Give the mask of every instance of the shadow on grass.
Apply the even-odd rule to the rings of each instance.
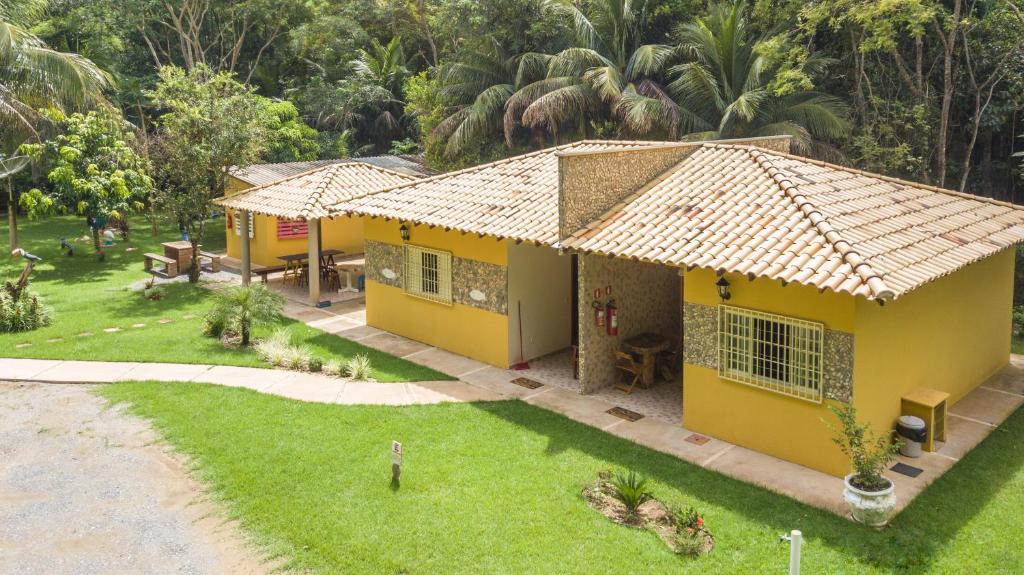
[[[974,450],[923,492],[885,529],[880,531],[860,526],[830,513],[649,449],[515,399],[510,401],[472,403],[475,407],[548,438],[547,452],[552,455],[568,450],[577,450],[620,467],[631,469],[707,503],[730,510],[782,534],[792,529],[801,529],[807,538],[847,552],[879,568],[912,573],[925,571],[934,557],[1024,466],[1024,408],[1019,409]]]
[[[148,317],[155,318],[171,312],[177,312],[187,308],[193,308],[198,302],[211,301],[214,293],[200,286],[185,282],[162,284],[164,295],[160,300],[151,300],[144,297],[142,293],[125,290],[116,290],[111,292],[111,297],[104,305],[101,313],[108,316],[125,318]]]

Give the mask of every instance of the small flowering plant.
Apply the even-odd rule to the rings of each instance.
[[[680,554],[695,556],[700,554],[710,547],[710,543],[713,539],[711,534],[705,527],[703,517],[692,507],[684,512],[676,512],[676,532],[674,541],[676,552]]]

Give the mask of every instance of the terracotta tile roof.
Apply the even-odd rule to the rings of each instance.
[[[264,185],[253,188],[219,199],[215,203],[222,206],[254,213],[294,219],[322,218],[330,215],[329,206],[350,198],[374,192],[416,180],[416,177],[360,162],[337,162]]]
[[[385,217],[483,235],[554,245],[558,242],[558,153],[565,151],[608,151],[672,145],[666,142],[596,141],[577,142],[420,180],[414,183],[337,204],[334,208],[336,212]]]
[[[424,176],[430,173],[423,163],[422,158],[415,156],[403,156],[387,155],[357,158],[318,160],[312,161],[257,164],[241,169],[234,169],[230,170],[231,175],[254,186],[262,186],[324,167],[340,163],[358,162],[368,164],[413,176]]]
[[[695,149],[693,153],[561,244],[566,248],[682,267],[700,267],[798,283],[874,299],[892,299],[1024,240],[1024,209],[1009,204],[747,146],[706,143]]]

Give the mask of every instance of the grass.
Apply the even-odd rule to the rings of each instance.
[[[173,445],[191,457],[199,474],[252,535],[273,554],[290,559],[287,567],[314,573],[452,574],[457,573],[785,573],[789,549],[778,537],[794,528],[804,532],[803,571],[816,574],[955,573],[1019,573],[1024,563],[1024,519],[1024,410],[1019,410],[974,451],[928,489],[884,531],[876,531],[741,482],[714,473],[518,401],[392,407],[307,404],[239,389],[193,384],[138,383],[109,385],[99,391],[112,401],[128,401],[136,413],[151,419]],[[653,495],[675,507],[696,507],[717,539],[712,554],[695,560],[674,556],[651,532],[615,525],[587,507],[579,492],[602,468],[634,470],[648,477]],[[405,461],[400,489],[390,490],[390,440],[403,441]]]
[[[187,284],[167,284],[165,299],[153,302],[125,289],[131,284],[149,276],[143,271],[142,254],[153,251],[162,254],[161,242],[178,239],[176,227],[164,226],[157,238],[151,236],[148,223],[140,218],[132,221],[133,231],[129,241],[118,240],[116,246],[106,249],[107,261],[98,262],[89,241],[77,242],[75,257],[66,257],[59,246],[59,237],[72,238],[84,235],[87,230],[82,218],[68,216],[18,222],[22,248],[44,259],[33,271],[31,286],[54,311],[54,323],[48,327],[30,332],[0,335],[0,356],[33,358],[192,363],[266,367],[249,349],[226,349],[216,340],[202,336],[202,318],[212,303],[212,293],[207,289]],[[288,319],[283,319],[276,325],[255,332],[259,338],[280,326],[292,331],[294,343],[307,345],[318,358],[344,360],[361,353],[369,356],[373,366],[372,376],[381,381],[411,381],[452,379],[446,375]],[[209,224],[203,249],[222,250],[225,240],[220,219]],[[0,258],[0,278],[14,280],[23,268],[23,259]],[[0,228],[0,238],[7,239],[6,221]],[[121,328],[117,333],[105,333],[106,328]],[[171,323],[157,323],[161,319],[171,319]],[[144,322],[145,328],[131,327]],[[93,335],[85,337],[78,335],[87,332]]]
[[[1011,349],[1012,353],[1017,354],[1024,354],[1024,337],[1015,336],[1012,338]]]

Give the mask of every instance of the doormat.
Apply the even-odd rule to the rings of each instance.
[[[605,411],[607,413],[630,422],[634,422],[642,419],[645,415],[617,406]]]
[[[701,435],[694,433],[683,440],[699,446],[703,446],[710,441],[709,437]]]
[[[520,377],[515,379],[511,382],[522,387],[530,389],[536,389],[543,386],[543,384],[537,381],[527,378]]]
[[[908,465],[901,462],[895,464],[891,469],[891,471],[913,478],[915,478],[920,475],[923,471],[923,469]]]

